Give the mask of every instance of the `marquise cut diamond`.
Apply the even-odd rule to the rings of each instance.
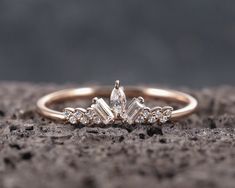
[[[116,81],[115,86],[111,93],[110,100],[110,106],[113,111],[116,118],[119,116],[123,117],[122,116],[124,115],[125,111],[126,104],[127,100],[126,101],[126,96],[122,87],[119,87],[119,81]]]

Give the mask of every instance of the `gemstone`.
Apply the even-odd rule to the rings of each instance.
[[[160,107],[159,107],[152,113],[155,113],[156,117],[161,123],[165,123],[166,122],[170,119],[173,109],[173,108],[169,106],[166,106],[162,108]]]
[[[147,109],[144,109],[143,114],[144,118],[146,118],[147,119],[150,113],[151,112]]]
[[[95,102],[91,107],[93,108],[96,113],[100,118],[104,124],[108,124],[114,120],[114,115],[111,110],[107,103],[101,98],[97,98]]]
[[[71,112],[70,111],[65,109],[63,112],[63,114],[66,118],[70,118],[68,117],[73,113]]]
[[[94,117],[96,113],[95,112],[93,109],[88,109],[86,115],[88,119],[93,119],[93,117]]]
[[[87,116],[85,115],[83,115],[80,120],[81,123],[85,125],[89,123],[89,120]]]
[[[76,111],[74,114],[74,116],[78,119],[80,119],[82,117],[83,113],[79,111]]]
[[[140,123],[141,124],[145,122],[145,119],[143,115],[139,115],[136,119],[135,121],[136,123]]]
[[[170,117],[172,113],[172,110],[168,109],[164,111],[164,115],[168,117]]]
[[[159,110],[158,110],[154,113],[156,114],[156,118],[158,118],[158,119],[162,117],[162,112]]]
[[[161,116],[163,117],[159,117],[161,118],[159,119],[161,123],[164,123],[168,121],[168,117],[166,116]]]
[[[129,124],[133,124],[138,116],[142,111],[145,106],[144,106],[138,98],[133,98],[128,107],[126,112],[127,116],[127,121]]]
[[[77,122],[77,118],[73,115],[69,117],[69,122],[72,124],[76,124]]]
[[[94,116],[93,118],[93,122],[96,124],[100,124],[101,123],[101,119],[97,116]]]
[[[112,90],[110,98],[110,105],[114,113],[115,117],[122,116],[125,110],[126,104],[126,96],[124,92],[122,87],[119,87],[119,84],[118,87],[116,87]]]
[[[156,122],[157,121],[156,117],[152,114],[148,117],[148,122],[151,123],[151,124]]]

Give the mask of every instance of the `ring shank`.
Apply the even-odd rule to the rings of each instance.
[[[67,89],[55,92],[47,95],[38,100],[37,105],[38,111],[43,115],[49,118],[53,119],[57,119],[64,120],[64,116],[63,113],[49,108],[48,105],[56,103],[62,101],[74,99],[82,99],[87,98],[85,99],[96,97],[109,97],[111,90],[112,92],[112,87],[103,86],[101,87],[88,87],[73,89]],[[145,98],[154,99],[152,100],[160,99],[164,100],[178,102],[178,103],[187,104],[184,107],[173,111],[171,119],[175,120],[184,117],[193,113],[196,109],[198,104],[197,100],[193,97],[185,93],[172,90],[159,89],[155,88],[143,87],[134,87],[130,86],[125,88],[125,92],[128,98],[141,96]]]

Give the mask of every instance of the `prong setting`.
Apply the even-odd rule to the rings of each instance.
[[[115,83],[115,89],[119,89],[120,85],[120,81],[118,80],[116,80]]]
[[[63,113],[64,119],[71,124],[78,124],[80,123],[86,125],[99,124],[103,123],[104,124],[111,124],[119,122],[123,123],[134,124],[153,124],[157,123],[162,124],[166,122],[171,119],[173,108],[170,106],[159,107],[159,106],[152,108],[147,107],[144,103],[144,98],[140,96],[137,98],[133,98],[131,102],[127,105],[126,95],[125,95],[123,87],[120,86],[120,81],[116,79],[115,83],[114,88],[111,94],[110,99],[110,106],[106,103],[104,99],[96,97],[92,99],[92,105],[86,109],[82,108],[64,108]]]

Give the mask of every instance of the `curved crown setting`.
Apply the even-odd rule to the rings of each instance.
[[[152,108],[147,107],[144,103],[143,97],[133,98],[127,106],[127,101],[125,93],[123,87],[120,87],[120,82],[117,80],[113,89],[110,96],[110,106],[106,103],[104,99],[100,98],[94,98],[91,106],[86,109],[82,108],[65,108],[63,111],[64,119],[68,122],[72,124],[78,124],[80,123],[85,125],[98,124],[110,124],[118,122],[126,123],[131,124],[148,124],[161,123],[165,123],[170,120],[173,108],[169,106],[159,107],[159,106]]]

